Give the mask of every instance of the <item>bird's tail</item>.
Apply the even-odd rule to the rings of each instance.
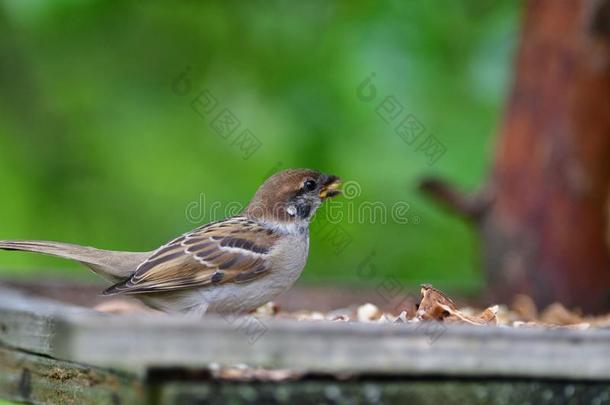
[[[150,256],[151,252],[121,252],[104,250],[88,247],[65,243],[44,241],[19,241],[0,241],[0,249],[33,252],[74,260],[83,264],[106,279],[114,282],[127,277],[132,274],[140,263]]]

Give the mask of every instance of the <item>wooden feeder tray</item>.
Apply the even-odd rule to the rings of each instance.
[[[269,317],[260,319],[261,325],[244,324],[240,318],[206,316],[203,320],[165,316],[113,315],[31,294],[7,285],[0,286],[0,397],[35,403],[89,404],[174,404],[243,402],[250,403],[439,403],[513,403],[527,400],[533,403],[567,403],[576,399],[582,403],[608,403],[610,399],[610,329],[582,330],[531,328],[479,327],[465,325],[427,325],[316,321],[299,321]],[[236,379],[217,371],[225,368],[237,370]],[[244,378],[239,378],[239,370],[254,370]]]

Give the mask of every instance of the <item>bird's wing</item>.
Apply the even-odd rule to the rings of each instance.
[[[159,248],[147,260],[140,264],[134,273],[127,279],[105,290],[104,295],[124,293],[131,294],[153,292],[163,292],[195,287],[202,287],[227,283],[245,283],[261,277],[270,270],[269,255],[279,236],[270,230],[244,217],[236,217],[206,225],[184,235]]]

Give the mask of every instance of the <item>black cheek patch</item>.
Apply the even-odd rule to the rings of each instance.
[[[297,204],[297,215],[301,218],[307,218],[309,215],[311,211],[311,205],[307,203]]]

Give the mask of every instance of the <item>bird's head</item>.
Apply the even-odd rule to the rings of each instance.
[[[245,210],[245,215],[254,219],[284,223],[298,223],[309,222],[324,200],[339,195],[340,178],[336,176],[309,169],[289,169],[275,174],[267,179],[259,188]]]

